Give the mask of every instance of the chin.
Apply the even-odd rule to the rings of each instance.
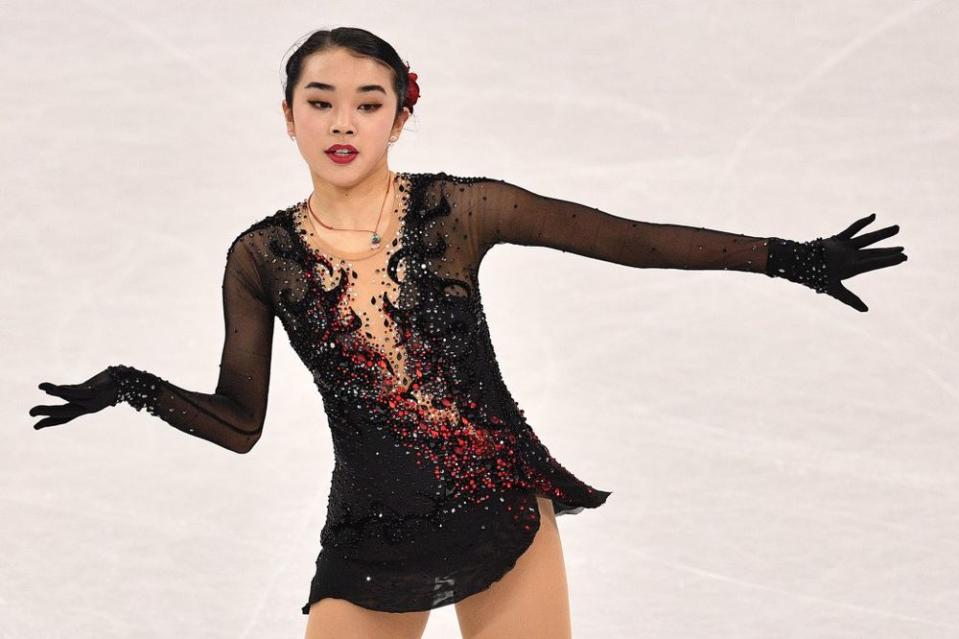
[[[353,164],[340,167],[327,167],[321,172],[317,172],[318,175],[332,184],[343,186],[350,186],[358,183],[366,177],[371,170],[371,167],[363,166],[359,166]]]

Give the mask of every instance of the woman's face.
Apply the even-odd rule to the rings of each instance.
[[[295,135],[299,150],[316,177],[341,186],[353,185],[385,165],[390,136],[398,137],[409,114],[407,107],[396,117],[397,96],[392,85],[392,72],[389,67],[370,58],[357,56],[341,48],[310,54],[303,62],[302,74],[294,89],[292,105],[283,104],[288,132]],[[351,163],[337,163],[325,152],[333,144],[352,145],[358,152]]]

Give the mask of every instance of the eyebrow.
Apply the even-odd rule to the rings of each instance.
[[[357,88],[357,93],[364,93],[376,91],[382,92],[384,95],[388,92],[380,85],[374,84],[364,85]],[[314,88],[322,90],[326,90],[335,91],[335,87],[329,84],[320,82],[311,82],[306,84],[304,88]]]

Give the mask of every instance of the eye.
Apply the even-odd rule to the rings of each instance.
[[[378,103],[368,103],[361,105],[361,108],[368,107],[373,107],[365,110],[371,113],[379,109],[383,105]],[[323,105],[330,106],[329,102],[323,101],[308,101],[309,104],[314,105],[315,108],[319,108],[321,109],[326,107],[320,107],[315,105]]]

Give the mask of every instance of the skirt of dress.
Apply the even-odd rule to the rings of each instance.
[[[418,525],[402,544],[391,547],[379,539],[364,540],[362,534],[347,550],[324,547],[318,556],[307,603],[301,609],[307,615],[312,604],[326,597],[344,599],[367,609],[390,612],[424,611],[452,604],[488,588],[507,573],[531,544],[540,526],[540,516],[535,489],[518,489],[502,493],[498,497],[451,514],[440,527]],[[604,503],[610,492],[596,490],[589,501],[570,504],[551,496],[556,514],[576,514],[587,508],[594,508]],[[368,543],[370,551],[363,553],[363,543]]]

